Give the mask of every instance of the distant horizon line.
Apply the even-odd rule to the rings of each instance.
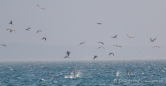
[[[73,62],[71,61],[75,62],[80,61],[86,62],[86,61],[90,62],[88,61],[92,62],[93,61],[94,62],[107,61],[105,62],[110,61],[166,61],[166,59],[158,59],[152,58],[154,59],[115,59],[109,60],[111,59],[99,60],[95,59],[97,60],[49,60],[51,61],[47,60],[28,60],[30,61],[26,60],[28,61],[24,60],[20,61],[19,60],[11,61],[0,61],[0,63],[3,62]]]

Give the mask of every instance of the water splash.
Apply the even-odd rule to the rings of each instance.
[[[63,78],[76,78],[81,77],[81,72],[80,71],[78,72],[73,71],[70,76],[66,76]]]

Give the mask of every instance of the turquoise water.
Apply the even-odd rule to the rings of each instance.
[[[79,62],[73,61],[65,62],[61,61],[57,62],[0,62],[0,86],[166,86],[166,61],[97,61],[93,60],[95,61],[77,61]]]

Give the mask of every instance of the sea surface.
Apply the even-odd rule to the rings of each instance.
[[[98,61],[92,60],[94,61],[58,61],[52,62],[48,61],[44,62],[0,62],[0,86],[166,86],[166,59],[165,61],[161,61],[157,60],[158,61]]]

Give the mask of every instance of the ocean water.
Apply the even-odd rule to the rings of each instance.
[[[49,62],[0,62],[0,86],[166,86],[166,61],[98,61],[92,60],[94,61],[73,61],[65,62],[61,61]]]

